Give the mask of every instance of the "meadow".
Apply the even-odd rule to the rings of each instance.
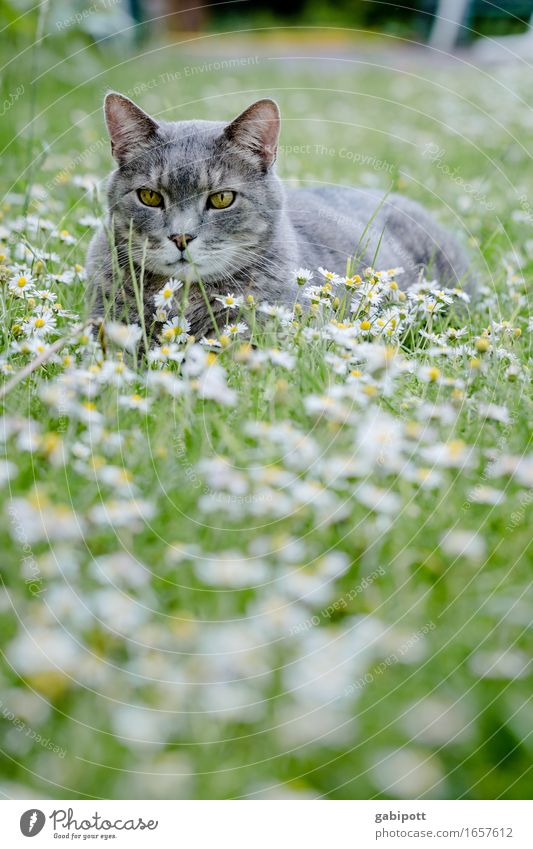
[[[0,245],[2,411],[0,476],[1,794],[11,798],[526,798],[530,793],[530,613],[532,486],[529,287],[533,268],[531,139],[533,128],[531,69],[513,65],[477,69],[465,62],[429,62],[390,51],[389,60],[314,59],[305,43],[288,59],[269,58],[268,44],[242,40],[228,53],[223,37],[204,37],[193,46],[164,44],[132,53],[75,42],[63,53],[53,33],[36,48],[4,42]],[[140,329],[113,324],[99,329],[86,324],[84,257],[89,240],[102,214],[105,176],[112,166],[100,103],[108,87],[126,93],[155,115],[169,119],[230,118],[259,96],[275,97],[284,122],[277,170],[288,184],[349,183],[403,192],[425,203],[444,224],[462,234],[479,281],[472,299],[429,280],[406,281],[404,270],[374,268],[333,282],[320,270],[299,271],[302,295],[292,310],[228,299],[227,324],[207,340],[189,338],[186,325],[168,327],[147,358],[139,353]]]

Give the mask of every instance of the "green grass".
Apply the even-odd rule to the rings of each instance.
[[[186,376],[187,392],[175,398],[146,387],[144,367],[136,370],[130,386],[118,389],[89,377],[103,354],[67,339],[61,353],[11,390],[4,400],[10,479],[0,489],[2,568],[0,630],[5,657],[1,673],[2,791],[6,796],[224,798],[262,793],[339,798],[398,797],[524,798],[530,794],[531,741],[526,715],[531,686],[525,670],[531,554],[531,410],[528,335],[528,289],[533,263],[530,208],[525,196],[530,179],[531,80],[523,70],[413,65],[397,71],[346,61],[269,60],[245,43],[241,67],[190,72],[222,56],[224,41],[206,39],[193,54],[171,44],[136,55],[103,55],[79,45],[80,54],[62,60],[64,46],[50,37],[36,54],[37,83],[29,56],[3,77],[4,97],[23,83],[25,91],[0,121],[3,192],[1,231],[4,252],[3,367],[8,379],[35,355],[13,348],[33,307],[7,290],[22,245],[55,253],[35,279],[52,287],[64,308],[84,317],[84,281],[56,282],[51,277],[82,263],[92,230],[80,222],[99,212],[99,201],[71,179],[91,174],[101,180],[111,165],[101,111],[102,94],[109,87],[128,93],[150,112],[169,118],[230,118],[255,98],[269,94],[279,101],[284,119],[279,172],[288,181],[369,185],[404,192],[428,205],[442,222],[463,233],[478,271],[482,296],[467,312],[434,317],[433,333],[464,325],[468,332],[445,355],[417,332],[430,326],[420,318],[392,346],[391,363],[402,363],[400,372],[361,362],[363,392],[340,371],[343,345],[305,335],[306,318],[300,328],[282,328],[274,319],[257,333],[251,362],[236,342],[217,356],[235,403],[201,399],[194,376]],[[144,518],[101,522],[93,511],[112,499],[136,497],[151,507]],[[392,508],[367,506],[373,492],[359,493],[362,483],[395,497]],[[152,402],[148,412],[126,409],[117,400],[138,391]],[[295,358],[289,369],[258,357],[275,346]],[[343,392],[339,405],[313,412],[308,398]],[[53,230],[18,227],[27,197],[30,214]],[[451,443],[455,466],[440,465],[431,448]],[[441,477],[436,486],[421,486],[416,470],[425,467]],[[100,428],[89,428],[84,419],[87,399],[101,416]],[[381,459],[372,439],[384,422],[389,429]],[[481,413],[487,403],[507,409],[507,422]],[[221,482],[212,463],[225,457],[232,469]],[[481,486],[500,492],[496,505],[479,499]],[[73,319],[64,316],[49,341],[69,332]],[[285,429],[259,433],[250,428],[256,421]],[[76,380],[71,399],[61,375]],[[74,237],[70,245],[57,236],[64,228]],[[123,562],[97,559],[123,552]],[[489,325],[488,350],[478,341]],[[37,423],[30,439],[27,420]]]

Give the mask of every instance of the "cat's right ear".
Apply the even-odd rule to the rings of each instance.
[[[117,162],[121,163],[134,156],[154,142],[157,134],[158,124],[148,115],[127,97],[115,92],[110,92],[106,97],[104,103],[105,118],[111,142],[112,153]]]

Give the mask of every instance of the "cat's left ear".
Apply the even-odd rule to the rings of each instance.
[[[263,99],[256,102],[249,107],[228,125],[225,130],[225,135],[228,140],[245,151],[253,154],[254,158],[259,160],[266,171],[275,161],[280,128],[280,111],[275,101],[268,99]]]

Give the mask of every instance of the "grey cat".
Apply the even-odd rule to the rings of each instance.
[[[414,283],[421,268],[429,268],[441,285],[459,286],[468,275],[468,260],[455,239],[434,222],[421,205],[395,194],[384,196],[367,189],[331,187],[284,189],[274,167],[280,126],[279,108],[270,98],[257,101],[230,123],[207,121],[162,122],[154,120],[125,96],[112,92],[105,98],[105,115],[117,168],[111,175],[108,191],[109,219],[92,240],[87,258],[93,314],[138,320],[140,268],[144,268],[142,306],[147,329],[154,331],[154,296],[170,278],[191,281],[186,316],[197,338],[213,330],[212,318],[197,280],[202,280],[215,320],[225,309],[214,297],[228,293],[253,295],[256,301],[293,305],[298,287],[292,272],[302,265],[312,269],[321,266],[343,275],[347,262],[359,244],[358,267],[405,267],[404,286]]]

